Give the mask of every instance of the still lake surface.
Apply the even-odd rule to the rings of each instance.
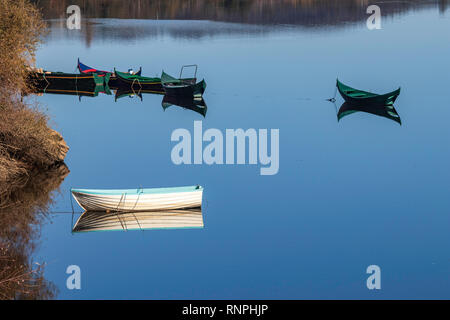
[[[44,276],[57,287],[59,299],[143,298],[148,299],[201,299],[406,298],[450,298],[450,148],[450,64],[450,12],[429,6],[382,19],[382,30],[368,30],[364,20],[341,25],[305,26],[286,24],[247,24],[207,21],[92,19],[88,36],[82,31],[64,29],[65,21],[51,20],[51,32],[37,54],[37,65],[48,70],[74,72],[78,56],[84,63],[106,70],[143,67],[143,75],[156,76],[163,70],[176,76],[183,64],[199,64],[198,78],[205,78],[208,85],[204,97],[208,107],[206,117],[178,107],[162,108],[160,95],[145,95],[142,102],[137,98],[124,98],[114,101],[114,96],[100,95],[94,98],[45,94],[37,99],[50,117],[52,126],[62,134],[70,148],[65,162],[71,171],[63,183],[52,212],[71,211],[69,188],[112,188],[163,187],[201,184],[205,189],[203,199],[204,229],[71,233],[72,214],[54,213],[44,226],[33,259],[48,263]],[[173,165],[170,155],[175,143],[170,141],[172,131],[180,127],[193,131],[194,120],[203,120],[203,129],[269,128],[280,130],[280,167],[277,175],[261,176],[257,165]],[[355,113],[337,121],[335,105],[325,100],[334,94],[336,77],[354,87],[381,93],[401,87],[402,91],[395,105],[403,124],[366,113]],[[65,269],[70,265],[81,266],[82,290],[67,290]],[[382,273],[382,290],[368,290],[366,268],[373,264],[379,265]],[[344,102],[338,95],[337,108]]]

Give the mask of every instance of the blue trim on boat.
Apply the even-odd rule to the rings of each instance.
[[[129,195],[134,194],[155,194],[174,193],[187,192],[200,191],[204,190],[202,186],[196,185],[198,186],[171,187],[165,188],[148,188],[144,189],[140,188],[130,189],[76,189],[72,188],[71,192],[89,194],[118,195],[125,194]]]

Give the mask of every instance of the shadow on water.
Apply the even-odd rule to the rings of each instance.
[[[204,228],[202,208],[194,208],[196,209],[172,210],[157,211],[119,212],[115,213],[107,212],[85,211],[78,219],[73,227],[73,233],[79,233],[97,231],[116,231],[164,229],[175,229],[200,228]]]
[[[193,111],[200,114],[204,117],[206,117],[207,107],[206,103],[203,98],[201,99],[197,99],[190,97],[177,97],[166,95],[162,101],[162,106],[165,111],[168,108],[173,105],[180,107],[184,109]]]
[[[87,75],[60,73],[65,77],[58,77],[58,73],[54,73],[54,75],[36,76],[33,73],[28,79],[33,93],[40,94],[53,94],[72,95],[80,97],[86,96],[87,97],[95,97],[99,95],[99,93],[111,94],[109,87],[102,82],[98,83],[95,82],[92,75]]]
[[[359,112],[363,112],[375,115],[389,119],[395,121],[401,125],[401,118],[392,104],[386,105],[369,105],[353,104],[348,102],[344,102],[338,110],[337,115],[338,122],[343,118],[354,113]]]
[[[0,196],[0,299],[51,299],[57,295],[56,287],[44,278],[44,266],[31,261],[33,253],[37,246],[41,228],[48,218],[48,211],[53,202],[55,192],[69,173],[69,170],[65,164],[59,164],[44,172],[36,172],[20,183],[6,188],[0,187],[3,191]]]
[[[144,85],[120,86],[118,85],[110,86],[104,83],[96,83],[90,78],[83,79],[81,75],[75,74],[79,77],[76,82],[71,80],[33,79],[33,93],[40,94],[52,94],[71,95],[80,97],[96,97],[101,93],[108,95],[114,94],[114,99],[117,103],[118,99],[138,97],[142,102],[144,94],[155,95],[164,95],[161,104],[164,111],[173,105],[186,110],[190,110],[199,114],[205,117],[207,110],[207,105],[203,98],[198,98],[182,96],[175,96],[165,95],[164,90],[154,90],[154,88],[148,88]]]

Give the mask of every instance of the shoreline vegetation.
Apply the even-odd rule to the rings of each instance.
[[[0,195],[4,194],[18,183],[23,184],[24,179],[32,175],[33,170],[46,170],[63,162],[68,149],[61,135],[48,126],[48,117],[38,109],[38,105],[29,99],[24,100],[23,96],[30,92],[27,76],[28,71],[34,67],[36,50],[46,32],[46,25],[39,10],[27,0],[0,0]]]
[[[27,0],[0,0],[0,299],[48,299],[55,296],[55,288],[43,278],[43,265],[35,264],[31,259],[41,227],[45,220],[55,192],[69,172],[63,161],[69,148],[60,134],[49,127],[47,116],[39,110],[37,103],[30,98],[23,98],[31,91],[26,79],[29,70],[34,67],[36,50],[47,30],[39,9]]]

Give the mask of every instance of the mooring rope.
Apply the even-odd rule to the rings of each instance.
[[[131,212],[131,213],[135,219],[138,225],[140,230],[143,231],[145,230],[142,228],[140,223],[134,212]]]
[[[126,231],[127,229],[125,224],[124,226],[124,222],[123,224],[118,213],[120,212],[119,208],[123,198],[125,203],[126,195],[126,193],[123,193],[117,207],[116,206],[116,210],[115,212],[120,224],[121,224],[122,228]]]
[[[73,212],[74,214],[74,209],[72,197],[72,193],[70,189],[69,191],[69,196],[71,203],[72,214]]]
[[[47,211],[48,214],[80,214],[84,213],[84,211]]]
[[[335,100],[337,93],[337,86],[335,86],[335,90],[333,98],[327,99],[327,101],[334,102],[332,103],[336,102],[336,98]]]
[[[143,192],[143,190],[142,187],[139,188],[141,189],[138,189],[138,195],[136,199],[136,201],[134,205],[132,210],[131,210],[132,212],[135,208],[139,200],[140,196]],[[142,190],[140,193],[139,190],[141,190]]]

